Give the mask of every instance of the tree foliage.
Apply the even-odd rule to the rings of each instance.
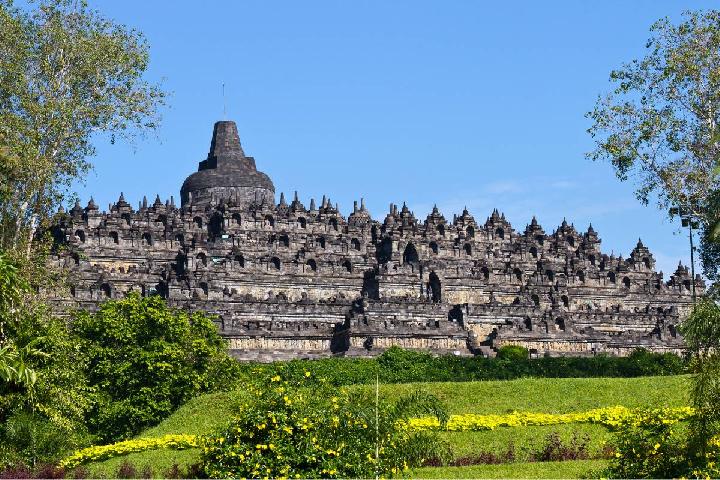
[[[52,317],[45,306],[36,301],[16,264],[0,254],[0,468],[7,466],[33,465],[40,461],[51,461],[67,451],[83,445],[87,439],[84,419],[91,402],[91,390],[85,381],[83,361],[77,349],[77,343],[71,338],[64,322]]]
[[[104,442],[127,438],[143,429],[160,421],[181,405],[198,394],[220,388],[231,383],[236,361],[227,356],[226,345],[209,316],[201,312],[189,313],[169,308],[160,296],[141,297],[135,292],[124,299],[105,302],[96,313],[82,311],[75,314],[72,325],[73,334],[78,338],[82,355],[87,361],[87,375],[89,383],[97,389],[96,403],[88,419],[89,428]]]
[[[30,251],[32,239],[38,228],[68,193],[73,183],[84,178],[91,166],[88,159],[94,152],[92,141],[98,133],[129,135],[157,127],[157,107],[163,103],[165,93],[142,78],[148,66],[148,46],[143,36],[138,32],[103,18],[82,1],[60,0],[41,0],[34,11],[21,10],[8,1],[0,2],[0,249]]]
[[[704,454],[712,438],[720,433],[720,305],[708,298],[704,298],[694,308],[692,313],[681,325],[681,330],[692,357],[692,369],[694,373],[693,386],[691,397],[696,414],[691,424],[692,441],[691,446],[701,454]]]
[[[596,149],[587,155],[591,158],[609,160],[622,181],[634,174],[638,182],[636,193],[638,198],[645,204],[655,195],[661,208],[676,205],[694,208],[705,207],[706,199],[719,187],[720,131],[718,125],[720,118],[720,11],[711,10],[706,12],[686,12],[681,23],[674,26],[666,17],[652,26],[645,57],[626,64],[611,73],[610,78],[615,87],[608,95],[599,98],[594,110],[586,114],[594,123],[588,131],[596,141]]]
[[[716,190],[709,197],[707,201],[707,212],[708,222],[704,224],[701,232],[700,255],[704,275],[715,284],[714,289],[708,293],[717,298],[719,293],[717,290],[720,286],[720,244],[720,190]]]

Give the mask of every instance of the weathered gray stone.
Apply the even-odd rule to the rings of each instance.
[[[654,269],[654,257],[640,241],[626,260],[601,253],[598,235],[591,227],[583,234],[565,221],[549,236],[535,219],[520,233],[496,210],[480,225],[466,209],[449,223],[436,207],[422,223],[405,207],[392,205],[383,222],[373,220],[362,201],[346,219],[328,198],[306,209],[295,194],[293,201],[275,204],[272,180],[256,169],[254,159],[244,155],[234,122],[217,122],[208,156],[181,187],[182,207],[156,199],[150,207],[145,199],[136,211],[122,197],[106,212],[100,212],[92,199],[85,209],[78,204],[68,213],[59,212],[54,232],[58,249],[51,262],[68,271],[69,289],[50,293],[58,309],[77,307],[93,309],[104,299],[121,297],[131,290],[164,296],[172,306],[216,312],[218,327],[238,357],[247,359],[308,358],[334,354],[373,355],[392,345],[443,353],[492,355],[503,344],[522,344],[535,354],[588,355],[604,352],[622,355],[641,345],[656,351],[679,351],[683,345],[675,327],[690,308],[692,281],[701,292],[705,285],[700,278],[693,279],[681,264],[666,282]]]

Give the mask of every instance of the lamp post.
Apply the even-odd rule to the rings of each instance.
[[[694,248],[693,229],[699,229],[699,221],[700,215],[694,208],[680,207],[673,207],[669,209],[670,216],[679,216],[681,220],[681,226],[689,228],[690,253],[691,257],[691,277],[693,303],[696,303],[695,271],[694,264]]]

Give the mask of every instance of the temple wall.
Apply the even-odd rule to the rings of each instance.
[[[173,307],[207,311],[217,316],[217,326],[239,358],[267,359],[345,354],[371,354],[394,345],[433,352],[491,355],[504,344],[521,344],[539,353],[555,355],[626,354],[639,345],[656,351],[681,351],[683,344],[676,327],[692,307],[691,284],[702,293],[704,285],[681,266],[667,279],[657,272],[651,252],[640,242],[625,259],[601,253],[599,236],[591,228],[581,233],[565,222],[548,235],[535,220],[519,232],[496,210],[481,224],[466,211],[449,221],[436,209],[420,222],[409,209],[392,205],[384,221],[373,220],[363,203],[345,218],[328,199],[306,208],[298,199],[272,204],[271,182],[264,187],[193,187],[180,209],[171,201],[142,202],[135,210],[122,197],[104,213],[93,202],[59,214],[51,231],[56,245],[49,263],[65,274],[66,287],[40,293],[49,297],[60,314],[75,308],[95,309],[103,301],[122,298],[131,291],[164,296]],[[254,163],[237,148],[219,147],[218,166],[239,157],[255,176]]]

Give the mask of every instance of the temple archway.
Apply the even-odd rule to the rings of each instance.
[[[442,298],[441,291],[441,283],[439,277],[433,270],[429,276],[429,280],[428,285],[430,298],[433,303],[440,303]]]
[[[415,247],[411,241],[406,247],[403,254],[403,264],[415,264],[419,263],[419,258],[418,253]]]

